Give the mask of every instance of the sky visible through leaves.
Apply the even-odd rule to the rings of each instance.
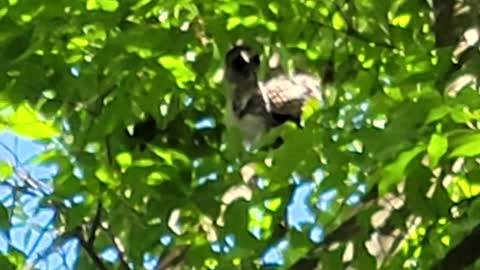
[[[376,269],[480,269],[480,249],[470,248],[480,242],[480,99],[478,79],[480,72],[480,2],[475,0],[336,0],[208,1],[186,0],[86,0],[80,1],[0,0],[0,217],[0,270],[32,270],[35,266],[48,270],[74,267],[78,269],[154,269],[251,270]],[[291,74],[302,71],[324,79],[324,103],[307,102],[302,115],[302,129],[289,122],[265,135],[257,147],[244,148],[238,132],[225,116],[227,86],[223,83],[224,54],[240,39],[260,54],[260,81],[279,73]],[[284,143],[276,149],[261,146],[270,145],[280,135]],[[277,55],[279,67],[268,64]]]
[[[21,199],[17,198],[22,204],[27,220],[13,219],[13,228],[8,232],[9,236],[2,233],[0,240],[0,252],[7,252],[9,240],[11,245],[27,254],[30,262],[42,256],[56,238],[55,231],[51,223],[54,213],[51,209],[41,207],[38,203],[39,197],[35,196],[22,195]],[[10,132],[1,132],[0,137],[0,159],[15,164],[18,160],[21,164],[26,163],[44,150],[44,146],[37,142],[16,135]],[[73,269],[77,256],[78,243],[74,239],[61,246],[55,252],[38,262],[39,269]],[[311,191],[311,186],[303,183],[297,190],[290,209],[289,220],[294,227],[300,228],[302,224],[315,222],[311,213],[304,201]],[[22,167],[30,173],[35,179],[44,179],[45,183],[49,183],[52,176],[56,174],[57,170],[56,166],[36,165],[32,166],[28,164]],[[283,259],[278,249],[285,248],[285,243],[279,243],[276,247],[267,252],[264,257],[267,262],[282,263]],[[14,199],[10,188],[0,185],[0,200],[5,207],[11,207]],[[108,261],[114,262],[117,257],[117,253],[112,247],[101,253],[103,257]],[[322,209],[326,209],[333,198],[334,193],[326,193],[319,203]],[[323,232],[318,226],[312,233],[311,237],[316,242],[321,240]],[[152,269],[155,261],[146,260],[145,265],[147,270]],[[353,198],[352,203],[359,199]],[[5,150],[5,145],[10,150]]]

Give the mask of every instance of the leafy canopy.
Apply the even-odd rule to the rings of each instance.
[[[45,258],[71,240],[80,247],[72,252],[77,258],[74,269],[165,269],[179,263],[183,269],[266,269],[277,264],[278,269],[312,269],[320,262],[324,269],[344,269],[348,264],[355,269],[375,269],[375,265],[390,269],[428,269],[438,262],[478,224],[478,214],[480,134],[477,130],[480,113],[480,98],[473,82],[480,69],[477,52],[455,62],[457,38],[445,47],[438,42],[451,34],[438,30],[440,5],[431,6],[425,1],[343,1],[279,0],[273,1],[187,0],[173,1],[133,0],[39,1],[2,0],[0,6],[0,129],[44,143],[45,149],[27,164],[42,166],[55,164],[59,169],[49,180],[38,179],[19,170],[18,164],[0,161],[0,178],[12,193],[40,198],[42,206],[56,213],[48,228],[55,231],[56,242],[36,255],[9,245],[0,259],[0,269],[19,269],[28,265],[50,270]],[[303,116],[305,129],[286,124],[265,137],[265,144],[279,134],[286,142],[277,150],[245,151],[235,132],[229,132],[223,120],[225,99],[222,81],[223,55],[238,38],[260,50],[264,60],[277,51],[287,72],[302,70],[324,77],[330,72],[334,77],[324,89],[328,106],[308,105]],[[13,219],[29,222],[21,201],[15,204],[4,202],[0,210],[0,229],[6,233],[14,228]],[[245,185],[241,172],[253,167],[261,188]],[[387,234],[398,240],[384,248],[381,236]],[[293,183],[308,188],[292,197]],[[111,249],[116,257],[109,261],[100,254]],[[273,249],[281,254],[271,260]],[[338,240],[340,245],[323,248]],[[309,209],[306,214],[297,209]]]

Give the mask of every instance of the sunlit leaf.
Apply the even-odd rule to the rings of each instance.
[[[163,182],[171,179],[170,175],[164,172],[160,171],[155,171],[151,173],[150,173],[147,178],[146,180],[146,184],[151,185],[157,185]]]
[[[115,176],[110,168],[106,167],[99,167],[95,172],[95,176],[102,182],[111,186],[117,186],[119,183]]]
[[[256,25],[260,22],[260,18],[252,15],[253,16],[249,16],[242,19],[242,24],[246,27],[251,27]]]
[[[0,138],[0,177],[2,193],[0,210],[1,244],[0,269],[75,267],[79,269],[125,268],[244,269],[394,269],[429,269],[452,254],[451,250],[478,225],[480,210],[479,130],[480,102],[477,85],[480,63],[475,49],[479,34],[471,22],[480,12],[469,2],[460,8],[461,19],[446,28],[441,6],[417,1],[262,1],[164,1],[142,0],[28,1],[6,0],[0,6],[0,131],[6,131]],[[252,145],[245,143],[235,117],[225,108],[232,100],[225,74],[225,53],[237,42],[252,46],[261,58],[257,78],[238,62],[239,84],[233,101],[245,102],[257,91],[257,81],[302,72],[320,77],[324,105],[312,100],[304,104],[300,126],[290,121],[277,126],[277,113],[273,118],[260,107],[252,108],[276,126]],[[294,90],[277,98],[292,107],[304,96]],[[444,269],[470,268],[461,257]],[[395,244],[375,251],[375,243]],[[156,120],[139,128],[141,120],[150,118]],[[268,56],[279,53],[279,66]],[[100,264],[95,255],[103,260],[108,250],[112,255]],[[170,223],[174,209],[179,217]],[[165,267],[157,262],[178,264]]]
[[[432,167],[436,167],[437,164],[441,157],[447,152],[448,144],[448,140],[445,135],[439,134],[433,134],[430,139],[430,141],[427,150],[429,155],[430,161]]]
[[[457,157],[461,156],[468,157],[476,156],[480,154],[480,133],[466,133],[468,134],[461,135],[452,139],[452,143],[453,149],[449,155],[451,157]]]
[[[101,9],[108,12],[112,12],[116,10],[119,6],[119,2],[115,0],[87,0],[86,5],[87,10],[92,10]]]
[[[101,7],[104,11],[112,12],[116,10],[119,6],[119,2],[116,0],[97,0],[99,3]]]
[[[4,161],[0,161],[0,181],[2,181],[6,180],[10,177],[12,176],[13,172],[14,172],[12,167],[9,163]]]
[[[238,17],[231,17],[230,19],[229,17],[227,24],[226,23],[226,28],[227,30],[231,30],[235,28],[242,23],[242,19]]]
[[[269,200],[265,202],[265,207],[271,211],[276,211],[280,207],[282,202],[281,198],[274,198],[276,199]]]
[[[164,160],[167,164],[171,165],[175,165],[175,163],[179,161],[184,164],[189,164],[190,160],[185,154],[181,152],[174,149],[167,149],[158,147],[151,145],[153,146],[149,146],[149,147],[156,155]]]
[[[195,80],[195,73],[187,66],[185,61],[182,57],[171,55],[165,55],[158,58],[158,62],[166,69],[170,71],[176,78],[180,86],[183,86],[185,82],[187,82]]]
[[[123,153],[121,153],[116,156],[116,160],[121,167],[124,168],[129,167],[132,163],[132,157],[131,153],[125,152]]]
[[[276,2],[270,2],[268,5],[269,10],[276,15],[280,14],[279,13],[279,4]]]
[[[11,129],[15,132],[21,135],[36,139],[49,139],[55,137],[59,135],[59,131],[53,122],[49,121],[41,120],[36,113],[28,104],[24,104],[19,106],[15,112],[10,116],[9,116],[7,120],[9,123]]]
[[[392,25],[404,28],[408,26],[411,20],[412,15],[410,14],[401,14],[392,19]]]
[[[332,17],[332,23],[334,28],[338,30],[343,30],[347,29],[347,23],[340,12],[335,12]]]
[[[426,123],[429,123],[440,120],[441,119],[447,115],[450,111],[450,107],[446,105],[442,105],[431,109],[429,113],[427,118]]]

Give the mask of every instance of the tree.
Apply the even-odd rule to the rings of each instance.
[[[0,173],[5,196],[0,209],[1,231],[8,236],[0,263],[2,269],[57,269],[48,258],[57,253],[58,268],[93,269],[307,269],[461,269],[478,267],[475,243],[479,241],[478,231],[480,134],[478,130],[480,99],[476,82],[479,69],[478,38],[479,4],[475,1],[436,0],[432,1],[228,1],[154,1],[148,0],[26,1],[8,0],[0,5],[0,50],[1,128],[43,146],[30,160],[2,158]],[[259,49],[265,59],[278,51],[285,71],[305,70],[330,81],[324,90],[328,105],[308,104],[303,116],[304,130],[286,123],[263,138],[265,145],[280,135],[285,143],[277,149],[243,149],[236,132],[230,132],[223,121],[224,98],[222,80],[223,55],[238,38]],[[42,233],[49,232],[54,239],[40,249],[41,239],[32,245],[32,214],[48,209],[52,220],[36,225]],[[50,177],[37,176],[27,166],[55,166]],[[23,249],[15,245],[17,226],[27,227]],[[4,152],[14,157],[21,154],[11,141],[0,144]],[[38,199],[33,210],[23,198]]]

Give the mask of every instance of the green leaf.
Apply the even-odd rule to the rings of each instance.
[[[352,235],[353,261],[344,262],[344,254],[349,245],[343,241],[319,253],[310,251],[316,246],[308,237],[312,224],[298,224],[302,229],[275,236],[274,228],[285,220],[285,208],[311,208],[316,230],[333,231],[357,211],[352,198],[379,183],[381,195],[394,189],[405,202],[403,210],[391,212],[385,224],[389,230],[413,236],[402,242],[401,252],[392,253],[381,265],[386,269],[419,268],[428,269],[467,233],[478,224],[480,204],[475,198],[480,194],[479,145],[480,96],[475,85],[480,69],[479,54],[464,54],[462,68],[451,74],[454,46],[438,46],[443,37],[434,33],[435,25],[428,15],[433,10],[421,1],[345,1],[337,5],[329,1],[256,1],[252,0],[190,1],[121,0],[39,1],[4,0],[0,6],[0,131],[10,130],[16,134],[46,141],[37,157],[31,158],[23,141],[15,142],[7,134],[3,143],[16,152],[27,170],[37,165],[55,167],[56,175],[31,173],[31,177],[54,187],[38,206],[57,210],[55,226],[67,232],[77,232],[79,228],[90,229],[98,201],[103,202],[102,222],[110,225],[111,235],[99,232],[93,245],[98,253],[112,246],[112,238],[121,245],[132,269],[142,269],[147,254],[168,254],[171,248],[187,245],[189,250],[182,260],[184,269],[256,269],[266,251],[278,247],[284,258],[284,269],[304,258],[303,262],[319,261],[324,269],[375,269],[376,258],[369,255],[363,243],[370,238],[372,214],[379,211],[378,204],[361,204],[367,208],[355,217],[359,234]],[[246,149],[239,130],[231,127],[235,119],[224,118],[227,93],[222,81],[226,51],[239,41],[254,48],[261,56],[259,78],[275,77],[277,69],[270,72],[268,56],[279,52],[281,69],[291,75],[298,71],[326,78],[322,91],[327,100],[325,108],[310,102],[304,106],[302,130],[289,122],[270,131],[257,145]],[[224,206],[232,187],[244,185],[241,173],[246,164],[255,170],[258,187],[239,194],[250,197]],[[19,218],[18,227],[31,225],[23,208],[33,205],[23,198],[24,188],[15,188],[12,195],[6,188],[3,200],[16,199],[15,215]],[[0,259],[0,269],[24,268],[26,250],[16,250],[10,244]],[[155,125],[135,130],[155,138],[139,146],[128,134],[130,127],[149,114],[155,118]],[[175,209],[181,210],[182,235],[175,235],[168,226],[170,213]],[[0,158],[0,181],[15,174],[15,164]],[[77,269],[96,269],[85,250],[80,250]],[[432,181],[440,171],[448,173],[455,157],[467,157],[459,160],[447,181]],[[420,217],[413,232],[406,230],[405,221],[409,213]],[[309,192],[296,192],[292,201],[292,181],[308,184]],[[0,208],[0,224],[8,231],[8,215],[13,213]],[[213,128],[196,128],[196,123],[205,118],[212,118]],[[465,39],[471,46],[475,40],[475,31],[465,31]],[[284,143],[274,150],[268,147],[280,136]],[[476,8],[461,13],[467,17],[478,17]],[[220,251],[212,249],[211,236],[216,236]],[[262,239],[256,239],[248,229],[259,229]],[[331,71],[322,68],[334,59]],[[216,220],[223,217],[224,226],[217,226]],[[104,262],[112,269],[119,263]],[[25,238],[30,247],[34,239]],[[237,90],[248,91],[242,84]],[[445,88],[454,90],[442,95]]]
[[[123,153],[119,153],[115,158],[118,164],[123,168],[127,168],[132,165],[132,157],[131,153],[127,152],[121,152]]]
[[[278,16],[279,14],[279,4],[276,2],[270,2],[268,5],[269,10],[274,14]]]
[[[339,30],[346,30],[347,28],[347,23],[340,12],[335,12],[332,17],[332,24],[334,29]]]
[[[7,257],[3,255],[1,255],[0,258],[0,269],[5,270],[13,270],[17,269],[15,265],[11,263]]]
[[[13,169],[10,163],[4,161],[0,161],[0,181],[4,181],[8,179],[8,178],[12,176],[13,172]]]
[[[322,106],[320,101],[313,99],[311,99],[307,101],[303,107],[302,117],[301,117],[303,122],[307,122],[308,119],[318,111]]]
[[[102,166],[95,171],[95,176],[102,182],[109,185],[109,186],[114,187],[118,186],[120,184],[113,171],[110,167],[104,166]]]
[[[21,104],[14,113],[7,118],[10,126],[13,131],[21,135],[29,137],[35,139],[50,139],[59,136],[60,134],[59,130],[55,126],[53,122],[51,121],[40,120],[36,112],[27,104]]]
[[[365,245],[359,245],[355,250],[355,261],[354,266],[359,269],[375,269],[377,266],[376,258],[372,255],[370,253],[367,249]]]
[[[451,138],[452,143],[449,143],[454,147],[448,157],[471,157],[476,156],[480,154],[480,133],[476,132],[472,132],[470,133],[462,134],[458,136],[455,136]]]
[[[55,190],[57,195],[65,197],[71,197],[77,195],[81,190],[82,185],[81,184],[80,180],[73,176],[69,174],[64,174],[66,175],[59,175],[54,178]]]
[[[382,178],[379,184],[379,193],[383,194],[389,191],[391,187],[399,182],[405,175],[405,171],[410,162],[418,155],[426,150],[424,146],[418,146],[414,148],[401,153],[395,161],[386,166],[382,171]]]
[[[453,107],[450,113],[452,119],[457,123],[467,123],[474,119],[475,118],[471,112],[469,111],[468,107],[460,105],[456,105],[458,106]]]
[[[232,30],[238,26],[241,25],[242,21],[243,20],[239,17],[230,17],[227,22],[226,27],[227,30]]]
[[[432,208],[434,209],[438,216],[444,217],[449,215],[451,213],[452,201],[447,191],[442,185],[438,185],[435,189],[431,202]],[[477,187],[477,193],[475,194],[479,194],[478,184]]]
[[[239,128],[238,128],[234,126],[230,127],[227,127],[223,135],[224,139],[227,143],[226,144],[226,148],[224,151],[226,156],[229,160],[233,160],[238,157],[242,153],[243,149],[242,140],[243,139],[242,134]]]
[[[429,123],[431,123],[437,121],[443,118],[450,113],[450,107],[446,105],[442,105],[431,109],[426,120],[427,125]]]
[[[8,259],[10,262],[12,264],[16,266],[16,269],[22,269],[24,265],[25,267],[26,261],[26,259],[24,253],[21,251],[12,246],[9,246]]]
[[[284,182],[302,161],[305,154],[304,152],[310,150],[315,141],[313,133],[309,130],[299,130],[291,123],[280,128],[283,134],[282,138],[286,141],[279,149],[274,152],[274,157],[275,170],[274,172],[275,178],[279,183],[286,184]],[[299,149],[304,149],[303,151],[299,151]]]
[[[100,8],[100,5],[97,0],[87,0],[86,3],[86,9],[89,10],[95,10]]]
[[[224,216],[225,224],[225,228],[229,231],[235,234],[238,238],[238,242],[240,247],[247,247],[255,245],[257,243],[252,235],[247,230],[249,221],[248,216],[248,203],[242,200],[237,200],[228,206]]]
[[[278,210],[280,207],[282,203],[282,199],[280,198],[275,198],[265,201],[265,208],[269,210],[274,212]]]
[[[116,11],[119,6],[119,2],[115,0],[98,0],[99,3],[102,9],[102,10],[110,12]]]
[[[290,242],[291,248],[290,248],[284,252],[285,259],[287,265],[292,265],[301,258],[305,258],[308,253],[311,243],[306,236],[306,235],[295,230],[289,230],[288,234],[288,238]]]
[[[8,210],[2,205],[4,204],[0,204],[0,229],[6,232],[10,229],[10,218]]]
[[[180,87],[184,87],[184,83],[194,81],[196,77],[195,73],[187,66],[185,61],[183,57],[172,55],[165,55],[158,58],[158,62],[166,69],[170,71],[175,77],[177,81],[177,83]]]
[[[386,94],[393,99],[397,101],[402,101],[404,97],[403,98],[402,93],[400,87],[384,87],[383,89],[385,93]]]
[[[430,139],[430,141],[427,149],[430,161],[430,165],[432,168],[436,167],[439,161],[443,155],[447,152],[448,148],[448,140],[446,136],[442,134],[433,134]]]
[[[432,211],[430,201],[427,197],[427,193],[431,185],[430,179],[432,175],[431,171],[425,167],[419,164],[415,164],[411,172],[408,176],[405,184],[406,204],[412,213],[419,215],[423,218],[430,219],[434,218],[435,214]]]
[[[119,2],[115,0],[87,0],[86,5],[86,9],[89,10],[96,10],[101,9],[108,12],[113,12],[117,10],[119,6]]]
[[[89,44],[89,43],[86,37],[73,37],[69,42],[67,45],[67,49],[73,50],[78,49],[80,49],[88,46]]]
[[[251,16],[244,17],[242,20],[242,25],[243,25],[248,28],[250,28],[259,24],[261,21],[259,17],[255,15],[251,15]]]
[[[168,166],[164,166],[163,165],[162,170],[157,170],[150,173],[147,177],[145,181],[146,185],[151,185],[153,186],[158,185],[165,181],[172,180],[172,175],[175,175],[175,168]]]
[[[175,149],[170,149],[158,147],[152,145],[147,146],[152,150],[154,154],[163,159],[166,163],[166,164],[173,165],[177,165],[179,164],[186,165],[190,164],[190,159],[183,153]]]
[[[402,28],[406,28],[409,24],[412,18],[412,15],[410,14],[401,14],[392,19],[391,23],[393,24],[391,25],[397,26]]]

